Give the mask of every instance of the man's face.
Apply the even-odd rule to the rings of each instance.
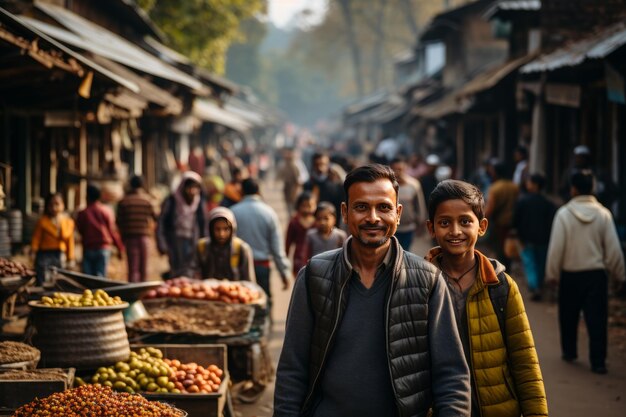
[[[406,164],[402,162],[396,162],[390,165],[391,168],[394,172],[397,178],[399,178],[403,176],[406,168]]]
[[[315,172],[319,175],[326,175],[328,174],[330,162],[328,157],[327,156],[323,156],[318,158],[313,161],[313,167]]]
[[[469,204],[460,199],[450,199],[439,204],[435,212],[434,221],[428,221],[427,226],[431,236],[445,252],[453,256],[459,256],[473,253],[474,248],[479,236],[483,236],[487,228],[487,219],[479,220]]]
[[[225,219],[217,219],[211,223],[212,236],[212,240],[216,243],[220,245],[225,245],[230,242],[232,233],[232,228],[229,222]]]
[[[376,248],[387,244],[390,237],[394,235],[398,225],[402,209],[401,205],[397,204],[397,195],[390,180],[381,179],[374,182],[358,182],[351,185],[348,191],[348,198],[347,203],[342,203],[342,215],[351,235],[363,246]]]

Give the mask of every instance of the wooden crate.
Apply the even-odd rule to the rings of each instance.
[[[9,380],[11,381],[0,380],[0,409],[9,410],[14,410],[30,402],[36,398],[44,398],[54,393],[61,392],[71,388],[74,378],[75,368],[65,369],[68,380],[55,380],[51,381],[41,380]]]
[[[153,344],[149,345],[132,345],[130,350],[137,351],[143,347],[153,347],[163,351],[164,358],[177,359],[184,363],[194,362],[202,366],[214,364],[224,371],[221,384],[218,392],[207,394],[181,394],[159,393],[141,393],[145,398],[168,403],[188,413],[189,417],[222,417],[226,403],[230,380],[227,368],[227,346],[223,344],[208,344],[188,345],[166,344]]]

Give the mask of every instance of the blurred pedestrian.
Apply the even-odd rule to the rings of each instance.
[[[165,199],[162,206],[157,226],[157,246],[161,254],[168,254],[170,270],[167,274],[168,278],[183,276],[193,277],[195,256],[194,255],[197,241],[205,235],[205,213],[201,193],[201,177],[193,171],[185,171],[175,192]]]
[[[623,254],[611,212],[599,203],[597,199],[592,195],[595,177],[590,170],[574,172],[570,178],[570,192],[572,199],[557,211],[551,231],[546,270],[546,279],[550,282],[558,282],[559,325],[561,334],[562,359],[568,363],[578,359],[577,334],[581,309],[584,315],[589,341],[589,356],[592,373],[606,374],[609,279],[623,288],[626,277]]]
[[[411,177],[406,173],[407,165],[405,159],[401,157],[396,157],[391,161],[390,166],[395,174],[399,184],[398,198],[399,202],[403,207],[401,218],[395,234],[403,249],[409,251],[415,235],[424,231],[427,211],[425,200],[421,185],[419,181]]]
[[[316,200],[310,192],[306,191],[299,195],[295,203],[296,209],[296,213],[291,219],[287,228],[285,248],[287,255],[291,253],[293,248],[293,270],[294,276],[304,266],[308,260],[307,253],[306,240],[307,232],[314,227],[315,221]]]
[[[60,193],[53,193],[46,196],[45,203],[44,213],[39,219],[34,229],[31,244],[31,249],[32,253],[35,257],[35,268],[37,276],[37,281],[39,285],[43,284],[45,280],[47,267],[55,267],[62,268],[67,261],[68,266],[74,266],[74,251],[75,247],[74,234],[75,224],[73,220],[64,213],[64,203]]]
[[[303,185],[303,190],[312,192],[317,202],[326,201],[334,205],[337,212],[341,210],[341,204],[344,198],[344,194],[341,182],[337,180],[336,176],[333,176],[330,171],[330,159],[327,153],[321,152],[316,152],[312,158],[312,169],[309,180]]]
[[[519,187],[513,183],[508,175],[507,166],[501,161],[494,160],[490,167],[490,175],[493,181],[489,189],[486,203],[485,214],[494,230],[494,233],[490,235],[492,248],[495,252],[495,256],[509,271],[511,260],[505,255],[504,248],[504,242],[512,228],[513,212],[519,193]]]
[[[528,177],[528,151],[526,147],[522,145],[520,145],[515,148],[514,155],[514,161],[516,162],[515,169],[513,174],[512,181],[519,187],[520,191],[525,192],[526,181]]]
[[[538,172],[529,176],[526,181],[526,187],[527,193],[522,195],[516,203],[513,218],[513,226],[522,246],[520,256],[526,277],[528,288],[531,294],[531,300],[537,301],[541,299],[544,280],[547,251],[553,219],[557,208],[555,204],[546,197],[542,192],[545,185],[545,177]]]
[[[196,276],[201,279],[215,278],[236,281],[247,281],[256,282],[252,249],[247,243],[237,236],[237,224],[234,214],[230,209],[223,207],[216,207],[208,213],[208,236],[199,240],[197,247],[197,260],[196,264],[198,269]]]
[[[130,189],[118,204],[117,211],[117,223],[126,251],[128,270],[128,282],[143,282],[147,280],[147,264],[149,253],[149,247],[154,228],[154,222],[158,219],[151,201],[148,195],[144,189],[143,178],[139,176],[133,176],[130,180]]]
[[[283,160],[277,171],[277,176],[279,180],[283,182],[283,195],[289,218],[294,214],[296,200],[304,183],[308,180],[308,173],[306,172],[306,168],[302,161],[297,157],[294,149],[290,148],[283,149]]]
[[[110,209],[100,202],[101,192],[100,188],[90,183],[87,187],[86,197],[88,206],[77,214],[76,227],[82,238],[83,256],[82,269],[85,274],[105,277],[107,274],[107,269],[111,254],[111,244],[117,248],[119,259],[123,259],[124,246],[115,225],[115,219],[113,213]]]
[[[280,223],[274,210],[262,200],[258,182],[254,179],[248,178],[243,181],[242,186],[244,196],[242,200],[231,208],[238,224],[239,236],[253,248],[254,266],[257,282],[267,294],[268,300],[268,309],[271,315],[272,296],[270,288],[270,257],[274,260],[283,284],[283,290],[288,290],[291,276],[291,266],[284,249]]]
[[[235,204],[239,202],[243,198],[242,187],[242,183],[243,179],[247,177],[246,173],[243,168],[239,168],[235,167],[231,172],[231,180],[225,184],[223,194],[223,198],[220,205],[226,207],[230,207]]]
[[[346,232],[336,227],[336,220],[337,214],[333,205],[327,202],[320,202],[315,211],[315,227],[308,231],[307,236],[307,259],[324,252],[342,247],[347,237]]]
[[[425,200],[428,201],[430,194],[434,189],[439,182],[436,175],[436,172],[441,163],[440,157],[434,154],[429,154],[425,160],[426,166],[426,171],[422,176],[418,178],[422,187],[423,192]]]

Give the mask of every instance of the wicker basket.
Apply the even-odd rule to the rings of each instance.
[[[107,366],[118,361],[126,361],[130,354],[130,348],[123,317],[123,310],[128,307],[127,303],[118,306],[73,308],[55,308],[39,306],[31,302],[31,318],[35,333],[33,337],[33,343],[41,352],[40,366],[47,367],[74,367],[81,370],[90,370],[102,366]]]

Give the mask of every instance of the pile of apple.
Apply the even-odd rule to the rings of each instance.
[[[245,286],[240,283],[232,281],[223,281],[219,283],[211,284],[204,282],[183,277],[179,277],[165,282],[164,284],[156,289],[148,291],[144,298],[150,299],[155,298],[181,298],[199,300],[219,301],[234,304],[247,304],[252,303],[259,299],[262,295],[258,291]]]

